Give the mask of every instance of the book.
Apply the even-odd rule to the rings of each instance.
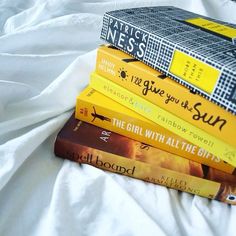
[[[126,52],[141,61],[166,75],[213,102],[234,114],[236,113],[236,25],[213,19],[177,8],[168,6],[160,6],[156,7],[147,7],[117,10],[104,13],[101,35],[101,39]]]
[[[168,111],[214,136],[236,147],[236,140],[235,136],[236,126],[236,116],[199,95],[191,93],[187,88],[174,81],[157,71],[118,49],[111,46],[100,46],[97,52],[96,73],[97,73],[125,88],[127,88],[132,92],[146,99],[156,105]]]
[[[235,168],[223,161],[218,157],[211,154],[202,148],[192,144],[180,137],[131,110],[100,93],[88,86],[77,97],[76,101],[75,118],[111,131],[130,138],[160,149],[186,158],[231,174],[236,174]]]
[[[200,164],[163,151],[104,129],[75,119],[73,114],[58,134],[55,142],[54,149],[55,155],[79,163],[83,163],[95,166],[101,169],[121,174],[179,190],[231,204],[236,204],[236,176],[224,173]]]
[[[96,73],[91,73],[90,82],[90,86],[96,90],[104,94],[119,103],[138,113],[143,116],[157,124],[158,124],[192,143],[203,148],[209,152],[216,156],[220,156],[223,160],[235,167],[236,165],[236,147],[230,145],[187,122],[157,106],[143,98],[118,85],[111,81],[101,76]]]

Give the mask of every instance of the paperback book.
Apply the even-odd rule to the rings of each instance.
[[[235,167],[236,165],[236,147],[228,144],[193,125],[176,116],[141,97],[120,86],[109,80],[101,76],[96,73],[91,73],[90,86],[96,90],[102,93],[119,103],[136,112],[157,124],[169,130],[179,136],[185,139],[194,144],[203,148],[214,155],[219,156],[225,161]]]
[[[54,151],[56,156],[70,160],[75,162],[88,164],[109,171],[129,176],[135,178],[187,192],[201,196],[231,204],[236,204],[236,176],[225,173],[178,156],[161,150],[135,140],[129,138],[75,119],[73,114],[61,130],[57,136],[54,147]]]
[[[103,19],[103,25],[101,33],[101,38],[107,42],[135,57],[135,58],[160,71],[187,87],[234,114],[236,114],[236,25],[223,22],[170,6],[159,6],[157,7],[148,7],[116,10],[105,13]]]
[[[218,157],[211,154],[202,148],[197,146],[174,134],[173,133],[149,120],[135,112],[118,103],[88,86],[77,96],[76,103],[75,118],[100,127],[112,131],[130,138],[166,151],[186,158],[231,174],[236,174],[235,168],[223,161]]]

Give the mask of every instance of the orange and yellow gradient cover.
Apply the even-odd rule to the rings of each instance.
[[[211,154],[202,148],[191,143],[162,127],[149,120],[135,112],[125,107],[100,93],[89,87],[87,87],[77,96],[75,117],[81,120],[92,124],[112,131],[158,148],[163,150],[189,159],[223,171],[232,174],[235,170],[235,168],[223,161],[218,157]]]
[[[55,143],[54,150],[56,155],[60,157],[69,159],[76,162],[89,164],[102,169],[129,176],[183,191],[232,204],[236,204],[236,176],[232,175],[204,166],[200,164],[170,153],[161,150],[135,140],[129,138],[81,121],[74,118],[74,113],[58,134]]]

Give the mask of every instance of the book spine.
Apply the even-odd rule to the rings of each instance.
[[[227,198],[230,196],[230,192],[226,193],[224,191],[231,191],[223,185],[218,182],[197,177],[156,166],[133,159],[125,158],[125,157],[110,153],[98,149],[92,148],[88,148],[83,145],[66,140],[61,138],[57,138],[54,151],[56,156],[70,160],[78,163],[82,163],[91,165],[104,170],[120,174],[139,179],[149,182],[197,195],[221,201],[226,203],[235,204],[235,202]],[[222,192],[224,194],[222,197]]]
[[[188,89],[175,82],[171,81],[169,78],[161,79],[161,74],[142,63],[136,61],[128,55],[124,53],[116,52],[119,50],[106,47],[99,47],[97,54],[96,72],[106,78],[142,97],[164,109],[172,113],[212,135],[228,143],[233,146],[236,146],[235,132],[236,128],[236,120],[235,116],[206,99],[196,94],[190,93]]]
[[[114,132],[128,137],[135,140],[145,143],[163,150],[183,157],[194,161],[214,168],[230,174],[234,173],[235,168],[221,160],[220,158],[215,156],[204,150],[204,149],[190,143],[158,125],[154,123],[144,119],[139,119],[136,117],[128,115],[127,112],[121,112],[117,109],[111,109],[112,105],[111,103],[102,101],[100,105],[94,103],[87,100],[82,96],[78,96],[76,101],[76,105],[75,118],[97,126],[103,128],[110,130]],[[106,120],[93,117],[96,114],[102,114],[102,116],[107,118]],[[88,90],[88,93],[84,96],[91,96],[91,90]],[[93,98],[96,99],[96,96]]]
[[[126,21],[121,20],[106,13],[103,18],[103,25],[101,33],[101,39],[102,39],[123,51],[129,54],[153,68],[160,71],[181,84],[199,94],[202,96],[236,115],[235,80],[230,78],[235,76],[235,72],[230,67],[226,69],[221,65],[214,62],[207,63],[204,59],[204,55],[199,55],[191,54],[182,46],[171,41],[171,42],[160,36],[157,36],[147,31],[143,30],[132,24]],[[126,28],[132,29],[132,36],[125,32]],[[224,79],[229,77],[229,79],[226,87]],[[119,29],[119,25],[123,25],[123,27]]]
[[[146,100],[109,80],[102,77],[95,73],[91,73],[90,86],[96,90],[102,93],[111,98],[117,102],[140,114],[153,122],[158,124],[194,144],[203,148],[213,154],[221,157],[225,161],[235,167],[236,165],[236,149],[233,147],[202,130],[175,116],[161,108]]]

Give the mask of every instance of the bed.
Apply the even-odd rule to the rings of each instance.
[[[133,235],[172,235],[176,236],[189,235],[235,235],[236,207],[208,199],[101,170],[88,165],[80,165],[54,156],[53,147],[56,135],[73,111],[77,94],[88,84],[90,72],[94,69],[96,56],[96,48],[103,43],[100,39],[103,12],[115,9],[142,6],[171,5],[232,23],[236,23],[236,2],[228,0],[182,0],[176,1],[154,0],[143,1],[139,0],[121,0],[117,1],[103,0],[63,0],[59,1],[53,0],[7,0],[0,3],[0,144],[0,236],[27,235],[87,235],[91,236],[118,235],[128,236]]]

